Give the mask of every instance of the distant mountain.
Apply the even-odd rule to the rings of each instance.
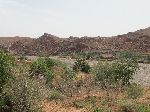
[[[21,37],[17,36],[15,37],[0,37],[0,45],[9,46],[13,44],[14,42],[18,41],[22,41],[27,40],[28,41],[33,39],[29,37]]]
[[[0,38],[0,48],[7,47],[9,47],[9,51],[16,54],[35,55],[47,55],[51,54],[56,55],[65,53],[84,52],[95,52],[106,53],[110,54],[114,51],[133,51],[143,53],[150,53],[150,27],[148,28],[139,30],[134,32],[130,32],[126,34],[110,37],[80,37],[82,38],[77,37],[61,38],[58,37],[50,34],[45,33],[40,37],[36,39],[24,37],[18,37]]]
[[[28,43],[33,40],[32,38],[28,37],[21,37],[17,36],[15,37],[0,37],[0,49],[6,51],[10,51],[8,52],[12,51],[10,50],[12,47],[12,45],[14,45],[18,43],[18,42],[22,42],[24,44],[27,42]],[[17,48],[16,46],[15,51]],[[19,45],[19,47],[20,47],[20,46]]]

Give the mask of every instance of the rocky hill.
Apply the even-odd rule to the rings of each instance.
[[[27,41],[28,43],[33,40],[32,38],[28,37],[21,37],[17,36],[15,37],[0,37],[0,49],[3,50],[8,51],[12,51],[10,50],[12,47],[12,45],[17,44],[15,43],[21,42],[25,44]],[[17,48],[16,46],[15,51]]]
[[[130,32],[126,34],[110,37],[79,37],[59,38],[59,37],[49,34],[45,33],[40,37],[36,39],[29,38],[23,37],[0,38],[0,46],[3,50],[3,47],[8,48],[9,46],[9,52],[15,53],[16,54],[35,55],[47,55],[51,54],[56,55],[65,53],[84,52],[97,52],[110,54],[114,51],[133,51],[143,53],[150,53],[150,27],[148,28],[139,30],[134,32]]]

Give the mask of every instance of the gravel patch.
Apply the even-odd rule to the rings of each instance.
[[[140,66],[138,71],[137,72],[134,76],[133,78],[133,82],[134,82],[141,85],[146,86],[150,86],[150,64],[139,64],[139,66]]]

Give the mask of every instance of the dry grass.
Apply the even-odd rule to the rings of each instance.
[[[80,93],[68,98],[67,98],[63,101],[50,101],[44,100],[42,103],[43,107],[43,111],[48,112],[92,112],[93,106],[94,103],[94,107],[98,107],[106,110],[107,109],[110,107],[112,110],[112,112],[118,112],[122,105],[127,104],[150,104],[150,88],[146,87],[144,87],[144,92],[143,96],[140,97],[135,100],[131,99],[128,99],[125,91],[118,94],[117,99],[115,99],[116,92],[114,91],[110,91],[112,92],[110,98],[111,100],[112,98],[112,102],[107,102],[107,100],[106,100],[108,96],[106,95],[106,91],[102,90],[98,90],[94,89],[88,94],[87,95],[86,88],[83,88],[81,92]],[[81,108],[76,108],[76,107],[73,102],[77,102],[75,101],[81,101],[81,106],[83,102],[83,107]],[[85,74],[81,73],[79,73],[79,75],[78,79],[86,79]],[[93,101],[95,102],[92,102]]]

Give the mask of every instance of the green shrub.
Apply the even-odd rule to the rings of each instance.
[[[15,63],[14,64],[15,60],[14,57],[13,57],[10,55],[0,51],[0,94],[2,91],[3,87],[7,82],[12,75],[12,69]]]
[[[52,81],[53,77],[54,77],[52,72],[49,70],[47,70],[44,74],[46,79],[46,83],[48,83]]]
[[[25,76],[22,74],[12,79],[6,84],[4,88],[4,93],[6,97],[7,95],[9,99],[8,100],[10,104],[7,106],[12,110],[9,112],[38,112],[40,111],[39,102],[39,100],[40,102],[43,96],[43,92],[42,94],[40,89],[42,88],[38,83],[38,82]]]
[[[67,67],[63,62],[53,59],[48,58],[44,58],[46,64],[49,69],[50,67],[50,69],[55,66],[62,67],[60,68],[66,69]]]
[[[8,81],[12,78],[13,75],[13,71],[12,70],[15,64],[15,58],[10,55],[0,51],[0,110],[1,112],[10,111],[10,106],[11,104],[9,100],[9,97],[3,93],[4,86],[6,85]]]
[[[108,101],[106,99],[102,99],[101,101],[101,105],[104,106],[108,105]]]
[[[84,60],[86,59],[77,59],[74,66],[73,65],[73,70],[77,71],[86,72],[84,73],[89,73],[91,68],[89,64]]]
[[[117,58],[124,60],[128,60],[136,62],[142,57],[140,54],[134,52],[128,51],[124,51],[120,52],[114,53],[114,56]]]
[[[134,74],[137,69],[137,65],[133,63],[129,62],[115,61],[114,62],[108,63],[109,62],[98,63],[96,67],[93,70],[94,76],[95,74],[95,80],[101,83],[101,85],[105,88],[112,87],[116,87],[120,85],[122,86],[124,85],[128,85],[130,82],[130,78],[131,80]]]
[[[100,108],[96,108],[91,111],[93,112],[111,112],[113,111],[109,108],[100,109],[102,108]]]
[[[73,102],[73,105],[77,108],[83,108],[87,105],[86,104],[83,100],[80,100]]]
[[[65,69],[65,70],[64,74],[61,75],[61,79],[62,77],[63,81],[67,82],[65,81],[71,81],[75,79],[76,75],[77,74],[73,71],[69,69]]]
[[[61,102],[64,98],[64,97],[60,92],[56,91],[51,91],[51,92],[48,97],[48,100],[52,101],[53,100],[61,100]]]
[[[135,99],[141,96],[142,94],[143,96],[143,88],[139,85],[135,84],[133,84],[129,86],[127,90],[127,92],[128,98]]]
[[[24,61],[29,59],[27,57],[22,55],[23,56],[19,56],[17,59],[21,61]]]
[[[125,105],[121,106],[121,108],[119,112],[150,112],[150,106],[146,105],[142,105],[140,104],[136,105],[135,103],[135,105],[133,104],[131,105]]]
[[[121,107],[121,108],[119,112],[138,112],[135,110],[137,110],[135,106],[131,105],[124,105],[122,106]]]
[[[53,73],[52,73],[50,68],[48,67],[50,67],[54,64],[51,63],[50,65],[50,62],[47,62],[47,59],[43,58],[39,58],[39,59],[32,63],[31,67],[30,68],[30,76],[33,77],[33,76],[40,77],[44,76],[45,79],[46,77],[46,81],[47,83],[50,82],[53,78]]]
[[[92,112],[104,112],[102,109],[96,108],[95,109],[94,108]]]
[[[147,58],[147,62],[150,63],[150,55],[148,55]]]
[[[96,103],[97,98],[95,97],[97,96],[89,96],[85,98],[86,101],[92,103]]]
[[[11,112],[12,107],[12,103],[10,101],[9,95],[8,97],[6,94],[2,93],[0,95],[0,112]]]
[[[31,64],[30,71],[30,76],[33,77],[33,76],[40,77],[44,76],[45,79],[46,77],[46,82],[49,83],[47,82],[51,82],[54,77],[54,75],[52,71],[52,67],[56,67],[55,66],[62,68],[65,72],[66,73],[68,69],[67,70],[67,66],[63,63],[57,60],[52,59],[48,58],[40,58],[38,59]]]
[[[149,106],[147,105],[138,105],[137,108],[138,111],[136,112],[150,112],[150,104]]]

